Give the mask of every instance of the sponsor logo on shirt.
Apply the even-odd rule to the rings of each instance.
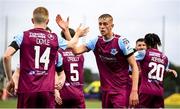
[[[47,71],[42,71],[36,70],[38,71],[31,71],[27,74],[32,75],[47,75],[48,74]]]
[[[45,37],[46,35],[42,33],[38,33],[30,32],[29,35],[29,37],[40,38],[47,38]]]

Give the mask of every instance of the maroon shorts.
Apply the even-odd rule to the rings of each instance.
[[[55,100],[54,93],[52,92],[34,92],[30,93],[18,93],[18,99],[17,108],[55,108]]]
[[[85,108],[85,100],[84,95],[82,91],[82,89],[79,89],[75,87],[71,86],[66,86],[62,88],[60,92],[60,95],[62,99],[62,103],[64,104],[60,105],[56,104],[56,108],[82,108],[80,109]]]
[[[64,104],[60,105],[59,106],[56,102],[56,108],[78,108],[85,109],[85,99],[84,98],[79,101],[77,100],[69,100],[71,99],[65,100],[65,99],[61,102]]]
[[[130,89],[121,89],[120,91],[116,92],[114,92],[102,91],[102,108],[121,108],[128,107],[129,105],[129,101]]]
[[[163,96],[158,96],[149,94],[145,94],[141,93],[139,96],[139,106],[137,107],[142,108],[164,108],[164,101]]]

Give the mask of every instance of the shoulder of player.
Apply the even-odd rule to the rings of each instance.
[[[122,35],[114,34],[113,33],[114,38],[120,38],[121,36]]]
[[[98,39],[103,39],[103,36],[99,35],[98,34]]]

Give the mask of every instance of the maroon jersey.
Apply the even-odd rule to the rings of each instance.
[[[63,60],[63,67],[66,77],[65,83],[63,87],[60,91],[61,96],[63,101],[63,104],[69,104],[71,100],[72,108],[74,103],[74,106],[79,106],[79,108],[84,108],[80,106],[84,106],[85,106],[84,101],[82,102],[82,100],[84,100],[83,88],[84,74],[84,68],[83,70],[84,62],[84,56],[82,55],[77,55],[75,56],[70,49],[62,50],[62,49],[58,51],[62,54]],[[65,107],[70,106],[66,105],[68,106],[63,106]],[[83,103],[83,105],[81,104]]]
[[[32,29],[24,32],[22,42],[20,46],[20,73],[18,92],[33,92],[50,91],[54,91],[55,73],[55,61],[58,48],[58,39],[56,35],[55,34],[46,32],[46,30],[38,28],[34,29]]]
[[[168,58],[161,52],[156,49],[149,49],[145,51],[147,52],[146,53],[144,58],[141,62],[140,60],[141,72],[141,82],[139,92],[142,93],[155,95],[159,96],[163,96],[163,77],[165,73],[165,71],[168,65]]]
[[[118,41],[120,40],[124,43],[128,43],[127,40],[125,40],[119,36],[118,35],[114,35],[114,37],[111,41],[105,42],[107,41],[104,41],[102,36],[99,36],[99,37],[95,46],[94,52],[96,59],[96,60],[100,75],[101,87],[102,90],[113,91],[117,91],[127,87],[130,83],[130,79],[128,71],[129,71],[129,65],[127,59],[122,50],[122,48],[120,48],[120,45]]]

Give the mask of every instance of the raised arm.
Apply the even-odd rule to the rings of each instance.
[[[56,17],[56,22],[58,25],[62,30],[65,36],[68,41],[71,40],[71,36],[69,30],[69,18],[68,16],[67,21],[64,21],[60,15],[58,14]]]
[[[71,38],[71,35],[69,31],[69,18],[67,18],[67,21],[64,21],[60,15],[57,15],[56,18],[56,22],[60,28],[61,28],[64,33],[65,36],[67,40],[67,48],[73,48],[78,42],[79,37],[85,36],[89,31],[89,27],[85,27],[80,24],[80,25],[77,29],[75,34],[73,38]]]
[[[78,27],[74,36],[70,41],[67,41],[67,48],[73,48],[77,45],[79,37],[82,37],[86,35],[89,31],[89,27],[85,27],[80,24],[80,26]],[[68,31],[69,31],[69,30],[68,29]]]

